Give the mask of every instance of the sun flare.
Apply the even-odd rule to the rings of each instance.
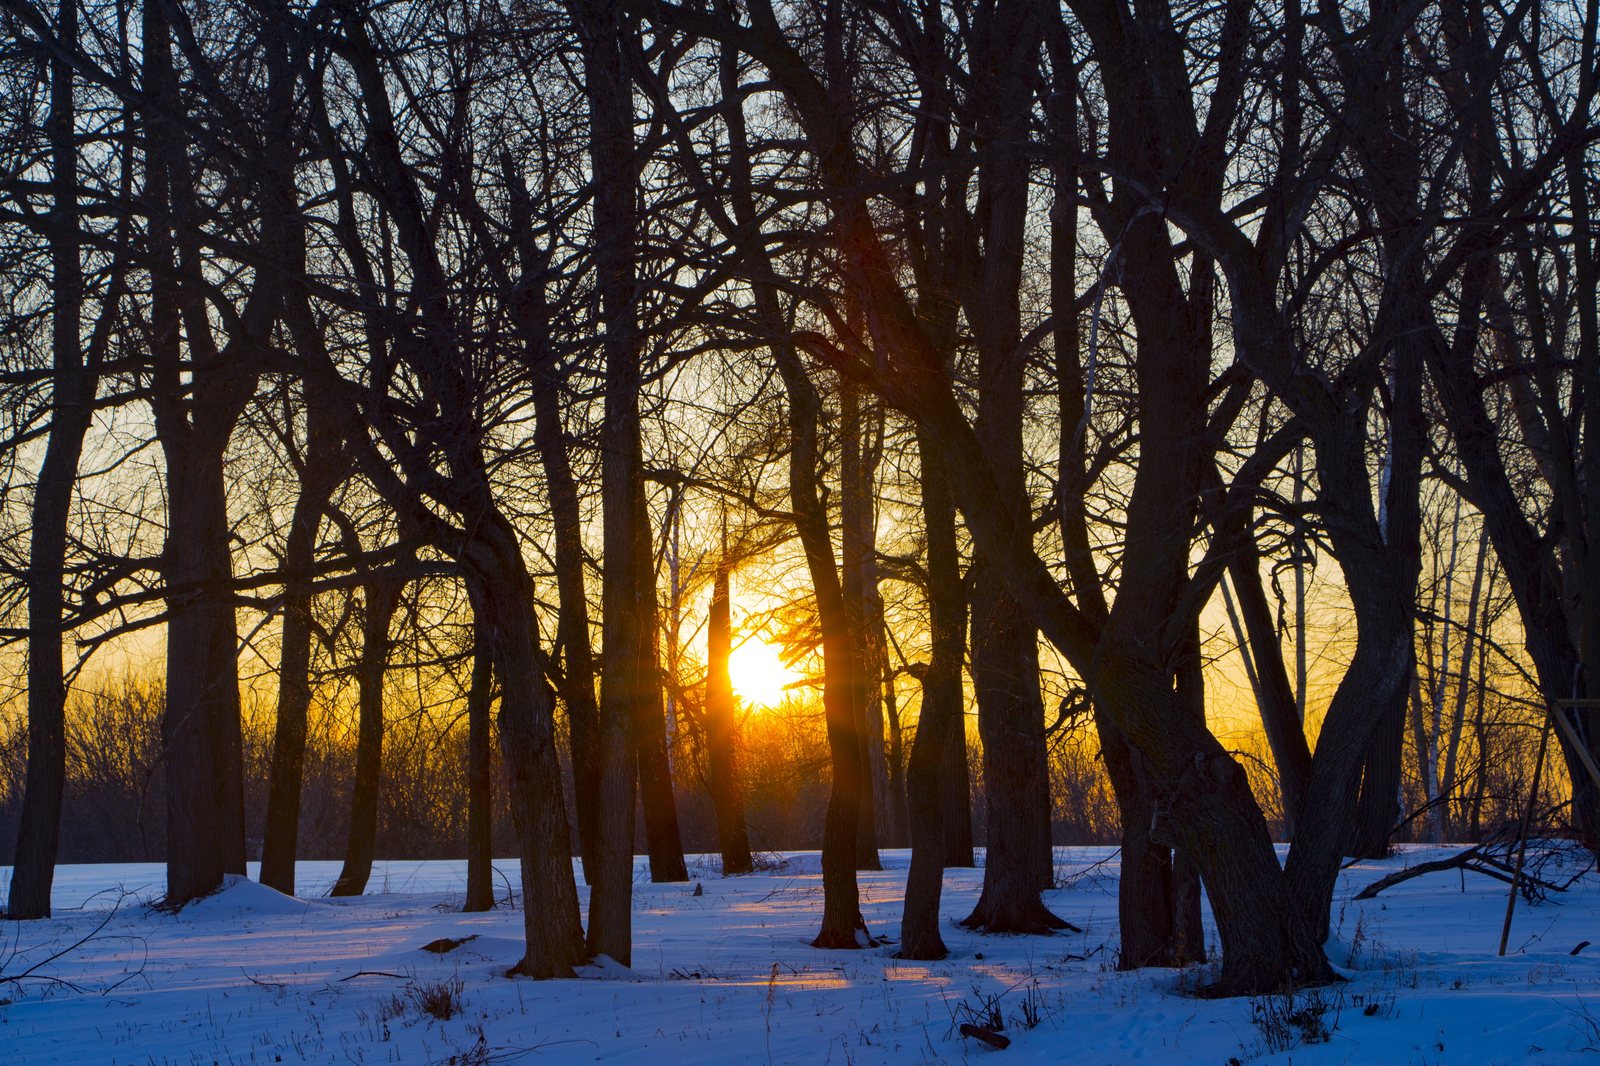
[[[732,650],[729,662],[730,677],[735,693],[746,703],[771,708],[780,705],[788,694],[787,687],[800,680],[800,676],[783,662],[778,648],[758,638],[751,638]]]

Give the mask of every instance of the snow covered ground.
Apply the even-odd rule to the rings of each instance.
[[[1418,850],[1346,871],[1334,907],[1337,930],[1329,952],[1350,982],[1291,998],[1213,1001],[1187,994],[1206,980],[1206,971],[1116,973],[1116,864],[1109,849],[1065,848],[1057,853],[1067,887],[1048,894],[1051,906],[1086,932],[1052,937],[979,937],[954,926],[975,901],[982,871],[950,870],[943,900],[950,959],[934,964],[898,962],[893,946],[856,952],[815,950],[806,945],[820,918],[821,886],[816,854],[789,855],[762,875],[722,879],[713,858],[690,864],[699,885],[650,885],[641,866],[635,891],[635,966],[591,968],[575,981],[536,982],[502,976],[520,955],[520,915],[504,906],[488,914],[463,915],[464,863],[380,862],[365,898],[336,901],[320,898],[337,875],[336,863],[300,863],[301,900],[243,881],[175,916],[152,911],[142,901],[160,894],[164,874],[158,865],[65,866],[56,876],[55,920],[1,926],[0,983],[103,927],[28,980],[0,984],[0,1063],[647,1063],[869,1063],[1070,1061],[1080,1063],[1566,1063],[1600,1051],[1600,946],[1569,954],[1582,940],[1600,941],[1600,878],[1590,875],[1550,902],[1518,909],[1507,958],[1496,958],[1505,886],[1479,874],[1432,873],[1359,903],[1348,897],[1386,872],[1448,852]],[[862,875],[863,912],[873,932],[897,935],[907,855],[888,851],[884,873]],[[957,1032],[997,1006],[1011,1047],[997,1052]],[[473,937],[446,954],[422,951],[430,941]],[[460,1010],[441,1020],[425,1008],[453,997]],[[505,862],[503,886],[516,883],[515,863]]]

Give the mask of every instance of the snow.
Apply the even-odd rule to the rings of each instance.
[[[1477,874],[1431,873],[1358,903],[1352,894],[1388,871],[1448,852],[1423,848],[1345,871],[1336,898],[1330,956],[1350,981],[1291,999],[1213,1000],[1193,996],[1208,970],[1115,972],[1117,866],[1111,849],[1063,848],[1058,853],[1064,887],[1048,894],[1050,906],[1086,931],[1053,937],[983,936],[954,926],[976,900],[982,870],[949,870],[942,907],[951,958],[934,964],[896,961],[893,946],[854,952],[811,949],[822,902],[817,856],[800,853],[755,876],[721,879],[714,857],[691,861],[691,883],[653,886],[641,861],[636,877],[633,968],[604,959],[567,981],[537,982],[503,976],[521,954],[521,915],[503,905],[490,913],[463,915],[464,862],[380,862],[364,898],[321,899],[338,874],[338,863],[300,863],[301,900],[242,879],[174,916],[146,906],[162,890],[163,870],[153,863],[64,867],[57,873],[54,920],[0,925],[0,982],[93,933],[26,981],[0,983],[0,1060],[7,1063],[769,1063],[1076,1062],[1209,1063],[1567,1063],[1600,1049],[1600,946],[1569,954],[1582,940],[1600,941],[1600,877],[1590,875],[1546,903],[1518,906],[1507,958],[1496,957],[1505,885]],[[863,914],[874,933],[897,936],[907,854],[885,852],[885,872],[861,874]],[[997,1001],[1011,1048],[994,1052],[956,1030]],[[450,994],[455,982],[461,1011],[445,1021],[423,1009],[428,992]],[[1271,1026],[1270,1015],[1310,1019],[1320,1014],[1327,1041],[1304,1043],[1308,1025]],[[517,881],[515,862],[497,863],[501,895]],[[443,954],[420,950],[439,938],[464,941]]]

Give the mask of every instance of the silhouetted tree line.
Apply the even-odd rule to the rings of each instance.
[[[336,672],[357,711],[341,892],[360,892],[372,867],[386,774],[386,677],[402,657],[460,668],[469,907],[488,907],[496,823],[521,863],[527,976],[558,977],[599,953],[628,964],[636,829],[656,881],[686,879],[678,749],[694,738],[726,873],[752,862],[740,709],[727,667],[740,577],[785,558],[784,647],[811,671],[828,752],[820,948],[867,944],[855,880],[885,846],[911,846],[900,953],[938,959],[941,871],[987,849],[972,929],[1048,934],[1055,792],[1118,814],[1122,966],[1176,966],[1201,959],[1200,885],[1217,920],[1220,993],[1246,994],[1332,979],[1324,945],[1338,866],[1408,835],[1482,832],[1524,777],[1528,732],[1554,728],[1576,834],[1600,841],[1600,448],[1600,294],[1593,220],[1597,4],[1223,3],[639,0],[455,3],[2,1],[0,188],[10,637],[26,649],[28,754],[7,913],[44,916],[61,843],[69,685],[91,652],[148,631],[166,642],[160,742],[168,905],[180,906],[242,871],[260,820],[262,881],[291,893],[306,834],[316,692]],[[276,677],[264,810],[249,805],[240,682],[262,661]],[[1217,693],[1243,673],[1265,745],[1236,744]],[[1332,632],[1336,655],[1310,655],[1311,634]],[[592,890],[581,915],[571,853]]]

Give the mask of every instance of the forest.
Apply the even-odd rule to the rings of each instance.
[[[285,896],[307,895],[306,861],[343,859],[330,896],[370,893],[375,861],[466,857],[465,913],[521,898],[513,972],[543,980],[636,961],[636,928],[656,887],[772,870],[783,852],[820,849],[820,895],[800,914],[812,946],[940,961],[953,934],[1069,936],[1079,918],[1055,902],[1060,846],[1115,849],[1115,970],[1206,968],[1200,995],[1257,997],[1341,981],[1341,869],[1406,846],[1567,840],[1591,860],[1600,843],[1600,445],[1600,271],[1594,201],[1600,195],[1599,0],[469,0],[0,0],[0,846],[5,918],[45,921],[70,863],[162,862],[159,909],[181,910],[248,874]],[[946,875],[969,867],[982,888],[952,914]],[[871,923],[879,871],[904,903]]]

